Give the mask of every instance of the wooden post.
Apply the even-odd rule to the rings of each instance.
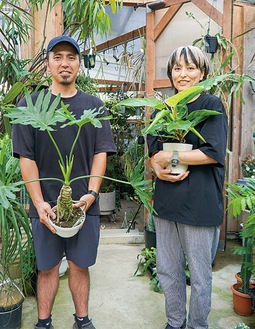
[[[60,1],[54,6],[52,10],[50,10],[49,4],[45,2],[42,7],[42,9],[34,12],[33,15],[33,22],[34,28],[30,32],[30,36],[26,43],[21,44],[21,50],[22,58],[32,58],[47,46],[48,41],[52,38],[63,33],[63,20],[62,5]],[[25,1],[26,0],[22,0],[24,9],[26,8]]]

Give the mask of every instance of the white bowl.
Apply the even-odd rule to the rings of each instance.
[[[85,213],[77,222],[75,226],[69,228],[57,226],[55,223],[54,224],[50,218],[49,219],[51,224],[56,230],[56,234],[64,238],[69,238],[73,236],[78,233],[81,227],[82,227],[85,220]]]

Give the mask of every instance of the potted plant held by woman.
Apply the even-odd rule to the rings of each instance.
[[[109,117],[102,117],[101,113],[102,109],[85,110],[80,118],[75,118],[73,114],[69,111],[67,106],[62,102],[60,93],[49,106],[52,95],[50,91],[45,93],[42,89],[34,105],[31,97],[28,92],[25,92],[26,96],[26,107],[7,109],[8,113],[6,116],[12,119],[13,124],[29,125],[41,131],[46,131],[55,148],[59,158],[59,164],[63,179],[55,178],[57,177],[41,178],[39,180],[54,180],[63,183],[57,200],[57,204],[53,209],[56,214],[56,220],[51,219],[53,225],[56,229],[59,235],[65,237],[70,237],[76,234],[83,223],[85,219],[83,211],[79,208],[74,208],[73,205],[76,201],[72,199],[72,192],[71,183],[79,179],[89,178],[90,175],[75,177],[71,179],[72,168],[75,160],[73,152],[83,126],[89,123],[100,129],[102,125],[100,121],[109,119]],[[52,132],[57,123],[62,123],[59,129],[63,129],[68,126],[77,125],[77,133],[73,141],[70,151],[68,155],[62,155],[59,147],[55,140]],[[132,185],[140,196],[147,207],[152,208],[149,202],[149,197],[147,193],[149,183],[143,180],[143,174],[138,166],[132,176],[130,182],[118,180],[110,177],[100,176],[103,178],[126,184]]]
[[[157,110],[157,112],[154,117],[150,120],[148,125],[142,130],[143,136],[147,134],[160,136],[167,141],[167,139],[175,141],[174,143],[164,143],[164,149],[171,150],[176,150],[178,151],[183,150],[187,151],[192,149],[192,144],[185,144],[185,137],[189,132],[193,132],[197,136],[203,141],[205,142],[205,140],[195,128],[199,123],[205,120],[210,116],[215,115],[219,115],[220,113],[216,111],[204,109],[205,110],[199,110],[188,113],[187,104],[192,100],[203,92],[209,89],[213,82],[207,80],[205,85],[201,84],[191,87],[176,94],[162,101],[156,98],[131,98],[121,101],[119,105],[138,107],[147,106]],[[179,173],[187,171],[187,165],[179,164],[173,169],[170,163],[168,168],[172,169],[172,173]]]

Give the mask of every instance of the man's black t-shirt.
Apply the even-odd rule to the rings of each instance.
[[[222,115],[212,116],[195,127],[206,140],[206,143],[202,142],[196,135],[191,132],[186,135],[186,142],[193,145],[193,149],[199,149],[204,153],[218,162],[217,164],[212,164],[192,166],[187,167],[191,174],[183,181],[172,183],[156,179],[154,198],[154,207],[159,217],[176,222],[196,226],[217,226],[221,224],[223,220],[224,203],[223,202],[223,187],[225,171],[224,169],[226,150],[228,124],[224,106],[218,97],[208,94],[203,93],[194,101],[188,104],[188,109],[189,113],[195,110],[202,109],[207,109],[219,111]],[[162,143],[157,136],[148,136],[147,140],[150,154],[163,149]]]
[[[30,126],[18,125],[13,125],[13,142],[14,156],[19,157],[20,155],[35,161],[39,170],[40,178],[58,178],[63,179],[58,162],[59,157],[55,148],[46,131],[41,131]],[[84,125],[81,130],[81,133],[74,149],[74,162],[71,179],[80,176],[89,175],[92,165],[93,156],[98,153],[105,152],[109,155],[116,153],[116,149],[108,120],[101,120],[102,128],[96,128],[90,123]],[[99,108],[103,107],[103,102],[98,98],[88,94],[78,91],[74,97],[60,99],[66,104],[69,104],[69,109],[77,119],[83,114],[84,110]],[[63,122],[54,127],[52,134],[61,151],[64,160],[69,153],[76,135],[78,129],[77,125],[69,126],[59,129]],[[44,200],[48,202],[54,207],[61,187],[61,183],[54,180],[47,180],[45,181],[40,181]],[[73,192],[72,200],[79,200],[81,196],[87,193],[88,187],[88,179],[79,179],[71,184]],[[100,214],[98,201],[89,208],[88,213],[92,215],[98,215]],[[31,217],[38,217],[37,211],[31,201],[29,215]],[[26,106],[25,99],[22,99],[17,106]],[[34,103],[38,96],[38,92],[32,95]],[[105,107],[102,116],[107,116]],[[52,96],[53,101],[56,96]]]

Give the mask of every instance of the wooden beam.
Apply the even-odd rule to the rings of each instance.
[[[170,7],[164,15],[162,19],[159,22],[154,29],[154,41],[156,41],[163,31],[173,18],[175,15],[179,10],[182,5],[183,4],[178,4]]]
[[[127,87],[128,91],[145,91],[145,84],[140,84],[135,82],[121,81],[113,80],[99,79],[95,79],[100,86],[100,90],[102,90],[110,92],[114,92],[119,91],[123,83],[127,84]]]
[[[109,49],[124,43],[124,42],[136,39],[140,37],[141,36],[145,35],[146,26],[141,26],[143,27],[134,30],[122,35],[107,41],[101,44],[96,46],[96,51],[98,52]],[[86,50],[81,53],[87,53],[89,49],[86,49]]]
[[[157,79],[159,80],[154,80],[153,84],[153,88],[156,89],[171,88],[171,84],[169,79]]]
[[[222,27],[223,27],[223,14],[208,2],[209,1],[203,0],[191,0],[192,4],[193,3],[200,9],[209,17],[215,21],[216,23]],[[230,1],[228,0],[224,0],[224,16],[229,18],[225,19],[226,23],[228,22],[230,18],[228,17],[226,12],[225,11],[225,3]]]
[[[224,17],[226,17],[229,19],[225,19],[222,24],[223,32],[223,34],[227,40],[232,40],[232,36],[233,18],[233,1],[231,0],[224,0]],[[237,20],[236,22],[238,22]]]
[[[167,7],[175,5],[177,5],[185,3],[191,2],[191,0],[165,0],[166,6]]]

